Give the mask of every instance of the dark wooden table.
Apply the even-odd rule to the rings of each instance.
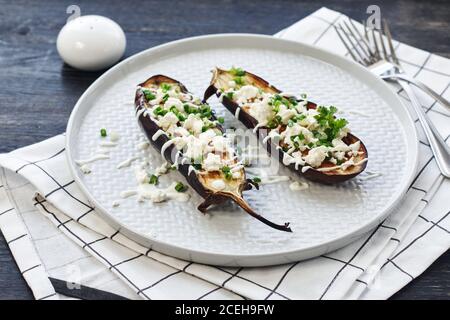
[[[76,101],[84,91],[101,73],[84,73],[63,65],[58,56],[55,45],[57,35],[67,18],[66,7],[74,2],[80,6],[82,15],[97,14],[112,18],[122,26],[127,36],[126,56],[168,41],[201,34],[237,32],[272,34],[293,23],[323,6],[340,11],[358,20],[365,18],[367,6],[376,2],[381,8],[382,15],[389,20],[394,37],[403,42],[450,58],[450,4],[447,0],[437,1],[358,1],[352,0],[318,1],[280,1],[276,0],[250,1],[219,0],[209,1],[192,1],[180,0],[170,1],[152,0],[148,1],[118,0],[99,2],[89,1],[10,1],[0,0],[0,152],[6,152],[48,138],[64,131],[70,113]],[[393,299],[450,299],[450,252],[447,252],[430,267],[426,272],[395,295]],[[0,299],[31,299],[32,295],[18,271],[3,237],[0,233]]]

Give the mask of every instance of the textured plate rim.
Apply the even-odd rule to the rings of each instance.
[[[412,118],[405,105],[384,81],[380,79],[365,68],[355,62],[326,50],[302,43],[266,35],[238,33],[229,33],[225,34],[215,34],[198,36],[180,39],[156,46],[137,53],[127,58],[108,70],[91,84],[79,98],[72,111],[66,129],[66,158],[75,181],[85,195],[94,205],[96,211],[114,227],[118,228],[123,234],[143,245],[149,245],[163,253],[186,260],[215,265],[238,266],[266,266],[307,259],[338,249],[355,240],[373,228],[391,213],[403,198],[417,170],[419,146],[417,132]],[[396,196],[389,206],[381,213],[373,217],[363,225],[345,234],[311,246],[285,251],[278,251],[259,254],[224,254],[186,248],[151,238],[127,227],[113,216],[92,196],[84,182],[72,155],[71,144],[76,116],[85,100],[103,81],[135,59],[153,52],[175,48],[179,45],[191,42],[213,40],[222,38],[229,42],[246,40],[251,41],[272,41],[278,44],[284,43],[291,46],[297,46],[300,50],[305,49],[330,58],[334,62],[325,61],[315,56],[308,56],[334,66],[346,72],[350,71],[342,67],[354,68],[356,72],[372,81],[380,87],[376,92],[383,90],[404,109],[405,117],[402,126],[407,145],[410,157],[409,170],[405,172],[405,176],[402,187],[397,190]],[[383,97],[384,101],[393,109],[394,107]],[[408,124],[412,130],[406,131]],[[409,141],[416,141],[409,146]],[[367,81],[360,80],[367,85]]]

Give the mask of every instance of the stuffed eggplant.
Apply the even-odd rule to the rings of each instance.
[[[269,221],[254,211],[242,197],[243,191],[251,189],[252,185],[258,188],[257,184],[246,178],[244,167],[238,160],[231,144],[225,135],[221,125],[223,119],[215,117],[209,105],[202,103],[200,99],[194,97],[183,84],[171,78],[161,75],[155,75],[138,85],[135,97],[136,116],[141,127],[151,143],[161,154],[168,161],[184,176],[189,184],[204,200],[197,208],[204,213],[210,205],[216,205],[230,199],[235,202],[249,214],[262,222],[276,229],[290,232],[289,223],[281,225]]]
[[[279,160],[286,166],[310,180],[327,184],[342,182],[354,177],[362,172],[366,168],[368,157],[367,150],[362,141],[349,132],[346,120],[335,116],[337,111],[335,107],[318,106],[304,97],[299,99],[292,95],[282,92],[263,79],[251,73],[238,68],[227,70],[217,68],[213,70],[213,75],[210,85],[204,94],[204,101],[214,94],[218,96],[224,106],[231,112],[248,128],[258,133],[259,140],[263,142],[269,152],[278,151]]]

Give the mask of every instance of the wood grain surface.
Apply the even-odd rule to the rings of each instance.
[[[174,0],[122,1],[115,0],[105,1],[0,1],[0,152],[7,152],[40,141],[65,131],[68,118],[75,103],[84,91],[102,72],[88,73],[75,70],[63,64],[58,56],[55,45],[58,32],[67,19],[66,8],[73,3],[80,6],[82,15],[97,14],[109,17],[119,23],[125,31],[127,39],[126,57],[153,46],[173,40],[191,36],[214,33],[245,32],[251,33],[272,34],[293,23],[323,6],[339,11],[355,19],[365,19],[367,6],[374,3],[380,6],[383,17],[388,19],[394,38],[411,45],[450,58],[450,1],[366,1],[346,0],[324,1],[276,1],[272,0],[246,1],[229,0],[199,1]],[[422,275],[395,295],[393,299],[450,299],[450,255],[448,251]],[[0,233],[0,299],[32,299],[32,295],[18,270],[3,238]]]

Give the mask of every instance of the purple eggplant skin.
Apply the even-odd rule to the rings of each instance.
[[[322,172],[312,168],[308,169],[306,172],[302,173],[300,165],[296,170],[294,164],[289,164],[288,167],[299,175],[304,177],[308,180],[324,184],[334,184],[343,182],[355,177],[365,170],[367,164],[367,160],[359,165],[350,167],[346,171],[338,170]],[[244,77],[249,83],[270,93],[279,94],[283,92],[267,82],[267,81],[256,75],[246,71]],[[216,68],[213,72],[213,77],[209,86],[205,92],[203,101],[207,101],[212,95],[220,96],[220,88],[216,85],[219,77],[228,71]],[[248,113],[241,109],[238,115],[238,120],[242,123],[249,129],[254,129],[258,122]],[[350,144],[360,140],[360,147],[359,151],[363,153],[357,158],[360,160],[367,158],[368,154],[367,150],[363,142],[358,138],[349,132],[343,140],[346,144]],[[238,104],[224,95],[222,97],[222,104],[234,115],[237,108],[239,108]],[[276,150],[278,154],[279,160],[282,164],[283,160],[284,151],[277,149],[277,145],[273,143],[272,139],[268,140],[266,147],[269,154]],[[264,126],[257,129],[257,135],[258,139],[261,143],[268,134],[270,129]],[[307,106],[308,110],[317,108],[317,104],[313,102],[308,101]],[[303,101],[298,98],[297,101]]]
[[[242,197],[243,191],[250,190],[253,186],[258,188],[258,185],[245,178],[245,170],[242,180],[235,182],[237,183],[235,192],[228,192],[214,191],[204,186],[208,178],[213,179],[220,178],[220,173],[214,172],[209,176],[199,178],[199,176],[193,170],[189,175],[189,163],[184,164],[178,163],[178,170],[185,178],[187,182],[204,200],[198,207],[198,210],[204,213],[212,205],[218,205],[230,199],[235,202],[248,213],[255,218],[277,230],[292,232],[288,223],[281,225],[276,224],[266,219],[254,211]],[[161,128],[149,117],[144,115],[140,110],[146,109],[147,102],[144,94],[142,88],[150,87],[154,85],[158,86],[163,83],[178,85],[182,93],[190,93],[183,84],[172,78],[162,75],[155,75],[138,85],[135,95],[135,108],[136,114],[141,113],[137,119],[141,128],[154,148],[160,152],[164,144],[170,140],[166,135],[161,135],[154,141],[152,137]],[[167,162],[173,164],[172,156],[178,152],[173,144],[165,150],[163,155]],[[216,127],[224,133],[224,129],[219,125]]]

